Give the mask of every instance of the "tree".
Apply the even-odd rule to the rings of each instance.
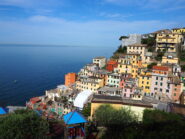
[[[161,61],[163,56],[164,56],[164,55],[166,51],[166,49],[163,49],[162,52],[159,48],[157,51],[157,56],[154,58],[158,61]]]
[[[0,118],[0,138],[15,139],[28,139],[43,138],[47,138],[46,134],[49,132],[49,126],[48,122],[37,115],[34,111],[28,110],[17,110],[19,111],[15,111],[15,113],[9,114],[7,116],[3,117]]]
[[[137,117],[130,109],[124,108],[118,109],[114,109],[112,106],[108,105],[102,105],[96,110],[95,115],[96,121],[100,124],[112,130],[114,130],[120,127],[126,126],[130,124],[130,123],[137,122]]]
[[[180,121],[182,120],[182,117],[176,114],[170,113],[165,112],[160,110],[152,110],[146,109],[144,110],[143,119],[143,123],[146,124],[159,123],[164,122],[177,121],[175,122]]]
[[[141,42],[143,44],[147,44],[147,46],[154,46],[156,42],[155,37],[147,37],[149,38],[142,39]]]
[[[88,103],[87,106],[84,107],[82,111],[82,114],[86,117],[90,116],[91,110],[91,103]]]
[[[146,67],[149,69],[152,69],[153,65],[154,66],[158,64],[154,62],[150,64]]]
[[[181,68],[182,72],[185,72],[185,65],[181,65]]]

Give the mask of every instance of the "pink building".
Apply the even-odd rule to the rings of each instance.
[[[123,88],[124,88],[126,81],[127,80],[133,77],[132,76],[131,74],[122,74],[121,76],[120,87]]]
[[[152,75],[151,90],[151,96],[153,96],[158,99],[159,99],[160,101],[161,97],[167,96],[170,96],[170,89],[167,83],[168,81],[168,75],[170,70],[171,72],[171,69],[169,67],[165,66],[153,66],[152,71]]]
[[[181,87],[181,81],[179,77],[177,76],[171,76],[173,77],[169,77],[168,80],[169,95],[170,93],[169,97],[175,102],[178,102],[180,98],[181,93],[181,89],[182,85]]]

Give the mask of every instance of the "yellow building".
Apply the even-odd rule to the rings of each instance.
[[[96,93],[97,93],[99,88],[104,86],[104,79],[96,77],[82,77],[77,81],[76,82],[76,88],[81,91],[88,90],[90,90]]]
[[[152,108],[152,105],[149,103],[145,102],[141,100],[122,99],[121,97],[115,96],[108,96],[98,95],[94,95],[94,96],[91,102],[91,119],[94,116],[95,112],[98,108],[99,106],[109,104],[107,105],[111,105],[111,106],[116,109],[127,108],[131,109],[138,117],[141,122],[143,115],[143,111],[147,108]]]
[[[127,46],[127,53],[130,54],[140,54],[141,57],[144,57],[145,53],[147,50],[147,45],[145,44],[135,44]]]
[[[168,53],[164,53],[166,54],[162,57],[162,63],[164,63],[169,64],[167,63],[172,64],[178,64],[179,62],[179,58],[175,55],[177,54],[171,53],[172,54]]]
[[[142,72],[139,77],[139,82],[138,86],[142,88],[143,90],[144,95],[149,95],[150,94],[151,80],[151,76],[152,78],[151,73],[152,72],[146,71],[144,72]]]
[[[118,68],[117,66],[118,73],[122,74],[123,73],[124,73],[128,74],[126,73],[132,74],[132,75],[134,78],[138,76],[138,67],[139,69],[142,65],[140,54],[128,54],[121,56],[118,60]]]
[[[177,52],[178,48],[179,49],[181,43],[182,45],[184,38],[182,34],[174,33],[159,33],[158,35],[157,33],[156,42],[156,52],[158,49],[162,50],[166,49],[168,53],[169,52]]]
[[[181,34],[185,33],[185,28],[174,28],[173,30],[172,28],[172,33],[177,33]]]

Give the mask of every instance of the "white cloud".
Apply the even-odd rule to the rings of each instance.
[[[132,14],[126,14],[114,13],[110,13],[102,12],[98,15],[100,16],[110,18],[124,18],[132,16]]]

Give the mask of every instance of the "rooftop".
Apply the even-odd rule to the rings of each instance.
[[[105,91],[111,92],[120,91],[122,89],[120,88],[107,86],[105,86],[97,90],[100,91],[107,92]]]
[[[152,108],[152,105],[150,103],[140,100],[124,99],[122,97],[116,96],[110,96],[98,95],[94,95],[92,101],[92,103],[105,103],[120,104],[134,106],[148,107]]]
[[[107,59],[105,57],[101,56],[93,58],[94,59]]]
[[[155,70],[168,71],[169,68],[164,66],[153,66],[153,68],[151,69]]]

